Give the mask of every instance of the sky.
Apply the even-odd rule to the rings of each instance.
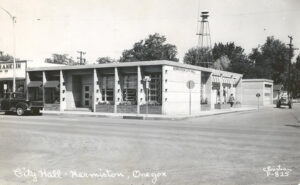
[[[5,9],[18,18],[15,25],[16,43],[16,57],[25,60],[32,60],[36,62],[42,62],[53,53],[68,54],[75,59],[80,55],[76,51],[86,51],[85,57],[89,63],[95,63],[98,57],[109,57],[118,59],[124,49],[130,49],[136,41],[147,38],[149,34],[157,33],[166,36],[168,43],[176,45],[180,62],[189,48],[197,46],[197,23],[200,11],[209,11],[209,21],[212,44],[220,42],[234,42],[245,49],[246,54],[250,53],[252,49],[263,44],[268,36],[273,36],[285,43],[289,42],[288,35],[294,36],[294,46],[300,48],[300,0],[294,0],[0,0],[0,7]],[[4,11],[0,9],[0,51],[11,54],[13,53],[13,27],[11,19]]]

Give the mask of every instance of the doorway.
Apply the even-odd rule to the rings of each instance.
[[[82,99],[83,100],[82,103],[83,107],[91,107],[91,98],[92,100],[91,91],[91,86],[89,85],[83,85],[82,88],[82,92],[83,90],[82,95],[83,96]]]

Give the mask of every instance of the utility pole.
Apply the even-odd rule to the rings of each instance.
[[[10,12],[5,9],[1,7],[0,8],[1,9],[7,13],[11,19],[12,20],[13,28],[13,92],[15,92],[16,88],[16,50],[15,52],[16,48],[16,42],[15,29],[16,17],[11,14]]]
[[[80,56],[76,58],[80,60],[79,61],[80,65],[84,65],[86,61],[85,57],[84,59],[83,56],[84,55],[87,53],[82,51],[76,51],[78,52]]]
[[[289,57],[288,72],[288,96],[290,99],[291,93],[291,84],[290,80],[291,80],[290,76],[291,70],[291,65],[293,52],[294,50],[298,50],[298,48],[293,48],[293,42],[292,44],[293,38],[292,36],[288,36],[289,40],[290,40],[289,44],[287,44],[289,47]]]

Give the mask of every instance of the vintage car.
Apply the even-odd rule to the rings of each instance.
[[[287,106],[291,109],[292,107],[292,99],[286,91],[282,92],[278,97],[278,99],[276,104],[277,108],[280,108],[282,105]]]
[[[5,111],[5,113],[12,112],[16,112],[18,116],[24,115],[25,112],[30,112],[34,114],[40,114],[40,110],[42,110],[44,105],[43,102],[44,101],[31,101],[27,100],[24,93],[16,92],[12,92],[8,93],[5,93],[3,99],[0,100],[0,111]]]

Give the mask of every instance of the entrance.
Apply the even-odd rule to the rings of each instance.
[[[83,95],[82,99],[83,101],[82,103],[83,107],[91,107],[91,101],[92,97],[91,94],[91,90],[90,85],[83,85],[82,90],[83,90],[82,97]]]

